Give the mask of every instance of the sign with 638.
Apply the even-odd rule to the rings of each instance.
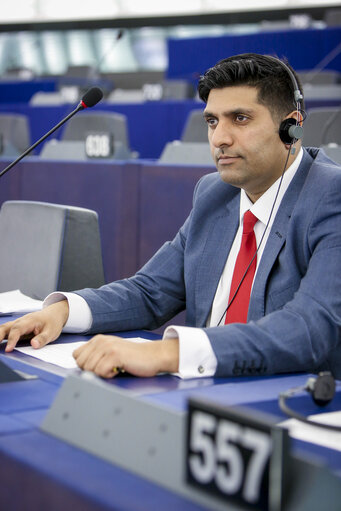
[[[244,509],[267,511],[272,507],[269,503],[269,477],[271,456],[273,452],[273,438],[270,425],[251,418],[243,412],[191,400],[189,406],[187,439],[186,472],[188,483],[210,494],[242,505]]]

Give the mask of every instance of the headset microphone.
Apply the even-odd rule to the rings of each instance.
[[[300,114],[302,111],[302,105],[303,95],[299,87],[296,79],[294,74],[288,66],[284,62],[277,58],[272,56],[266,56],[275,63],[281,65],[286,72],[290,79],[293,87],[293,96],[295,108],[297,112],[297,119],[293,118],[284,119],[281,123],[279,129],[279,135],[281,140],[286,144],[294,144],[298,140],[302,138],[303,134],[303,128],[300,124]]]
[[[316,378],[314,377],[309,378],[304,386],[297,387],[289,389],[279,394],[279,404],[280,408],[285,414],[302,422],[308,424],[332,431],[341,432],[341,426],[319,422],[312,420],[290,408],[286,402],[286,400],[292,397],[299,392],[305,390],[309,392],[312,396],[313,401],[319,406],[325,406],[332,401],[335,394],[336,385],[335,380],[331,373],[327,371],[323,372],[320,372]]]
[[[283,143],[291,145],[295,144],[295,142],[303,137],[303,127],[299,124],[301,120],[300,115],[302,111],[302,105],[303,95],[299,87],[296,79],[294,74],[288,66],[282,61],[272,56],[267,56],[277,64],[280,64],[290,78],[293,88],[293,96],[295,108],[297,113],[297,117],[296,119],[292,117],[283,120],[280,125],[279,130],[279,136]]]

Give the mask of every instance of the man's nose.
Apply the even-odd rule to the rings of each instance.
[[[214,146],[218,148],[223,146],[226,145],[231,146],[233,142],[233,139],[231,127],[224,123],[218,123],[213,132],[211,138],[211,142]]]

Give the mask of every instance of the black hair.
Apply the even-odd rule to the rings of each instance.
[[[258,102],[262,104],[268,108],[274,118],[282,119],[296,108],[296,103],[294,97],[294,87],[289,72],[285,67],[286,66],[291,70],[297,82],[300,91],[302,92],[302,86],[296,73],[286,61],[285,66],[280,63],[277,58],[253,53],[247,53],[234,56],[221,60],[213,67],[209,69],[199,78],[198,89],[199,96],[206,104],[208,99],[209,94],[212,89],[241,85],[255,87],[258,91]],[[303,98],[300,102],[300,110],[304,110]]]

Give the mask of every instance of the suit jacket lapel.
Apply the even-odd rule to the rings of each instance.
[[[222,273],[238,227],[239,221],[240,194],[236,193],[233,198],[212,220],[210,232],[206,240],[199,265],[196,274],[195,298],[196,316],[196,322],[197,326],[205,326],[213,301],[218,284]]]
[[[302,161],[290,185],[283,198],[270,232],[263,255],[258,268],[251,295],[248,317],[248,321],[258,319],[264,315],[265,311],[265,294],[266,284],[271,270],[286,239],[290,218],[303,186],[311,165],[312,159],[310,155],[305,151]]]

